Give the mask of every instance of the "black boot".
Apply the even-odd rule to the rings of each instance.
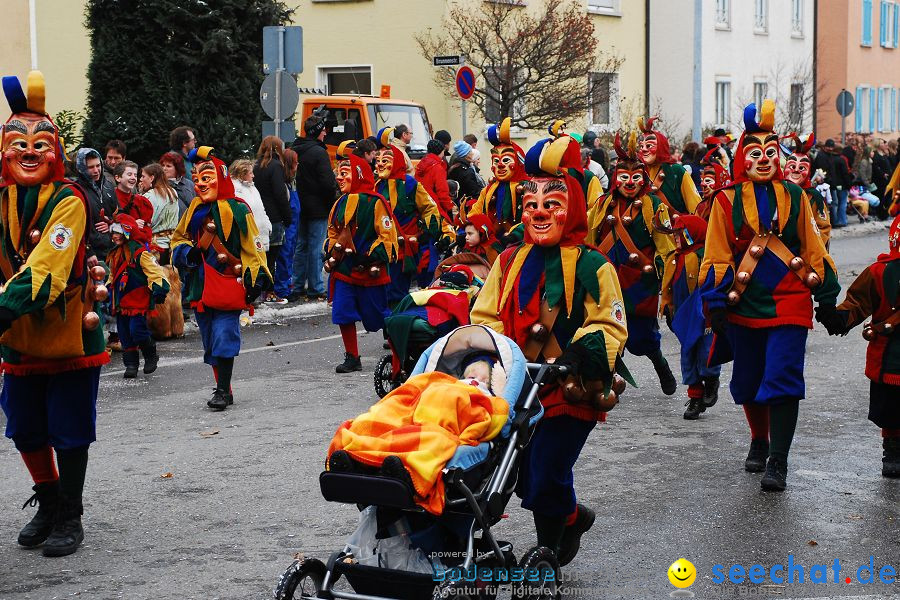
[[[84,532],[81,519],[83,512],[81,500],[76,500],[61,496],[59,508],[56,521],[52,531],[44,543],[42,552],[45,557],[56,557],[69,555],[75,552],[84,539]]]
[[[653,364],[661,385],[662,391],[667,395],[673,395],[677,390],[677,382],[668,364],[661,351],[657,350],[656,352],[648,356]]]
[[[594,523],[596,515],[593,510],[581,504],[577,504],[577,512],[575,520],[572,524],[565,527],[559,546],[558,561],[560,567],[567,565],[575,558],[580,547],[581,536],[590,529]]]
[[[689,398],[685,405],[687,407],[682,417],[687,420],[695,420],[699,419],[700,414],[706,410],[706,406],[704,403],[703,398]]]
[[[703,402],[706,408],[714,406],[718,399],[718,392],[720,384],[720,378],[716,377],[703,380],[704,390]]]
[[[888,437],[883,439],[883,459],[882,476],[890,478],[900,478],[900,437]]]
[[[212,398],[207,403],[208,407],[216,411],[220,411],[225,410],[227,406],[233,404],[233,394],[217,387],[214,391]]]
[[[140,350],[144,360],[144,365],[143,370],[144,374],[151,374],[157,369],[159,357],[157,350],[156,343],[152,338],[149,338],[140,344]]]
[[[774,456],[770,456],[766,465],[765,473],[760,482],[762,489],[766,491],[783,491],[786,487],[787,464],[786,460]]]
[[[766,467],[766,462],[769,452],[769,441],[765,439],[753,439],[745,462],[745,470],[754,473],[762,472]]]
[[[56,516],[59,502],[59,481],[35,484],[32,489],[35,493],[22,507],[38,505],[38,511],[31,520],[20,532],[18,538],[18,544],[27,547],[32,547],[40,544],[46,540],[52,531]]]
[[[123,350],[123,362],[125,366],[125,371],[122,378],[136,378],[138,373],[139,361],[139,354],[138,350]]]
[[[565,521],[565,517],[550,516],[533,513],[538,546],[546,547],[558,555],[560,550],[560,544],[566,528]]]
[[[338,373],[348,373],[362,370],[360,357],[352,355],[348,352],[345,352],[345,358],[344,362],[336,367],[335,372]]]

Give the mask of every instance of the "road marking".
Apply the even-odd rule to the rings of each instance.
[[[271,345],[241,350],[241,355],[263,351],[289,347],[342,338],[341,334],[337,334],[329,336],[283,343],[275,345]],[[158,368],[203,363],[203,356],[173,361],[160,361]],[[124,369],[120,370],[103,372],[100,377],[106,377],[124,374]],[[357,331],[358,335],[362,331]]]

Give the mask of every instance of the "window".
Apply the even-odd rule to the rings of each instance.
[[[590,13],[621,16],[621,9],[620,0],[587,0],[587,9]]]
[[[755,0],[754,33],[768,33],[768,0]]]
[[[753,100],[756,106],[759,108],[761,107],[764,100],[766,99],[768,90],[768,86],[767,82],[763,81],[756,81],[753,85]]]
[[[504,87],[509,88],[520,85],[524,74],[522,71],[517,72],[512,82],[506,82],[502,81],[498,73],[492,67],[486,66],[484,73],[486,89],[490,94],[497,96],[502,96],[504,92]],[[524,99],[524,95],[521,90],[511,90],[507,89],[506,94],[516,98],[513,103],[510,116],[514,122],[525,113]],[[502,120],[501,109],[500,105],[496,101],[486,96],[485,117],[488,123],[498,123]]]
[[[880,45],[883,47],[897,47],[897,33],[895,29],[897,22],[897,12],[898,8],[896,4],[893,0],[881,0],[880,5],[880,25],[879,29],[880,35]]]
[[[716,127],[727,127],[730,119],[730,91],[731,83],[728,81],[717,81],[715,85],[716,87],[716,100],[715,104],[716,116]]]
[[[803,83],[792,83],[790,87],[789,104],[789,119],[793,128],[798,129],[802,129],[805,104],[805,91]]]
[[[896,99],[895,94],[895,90],[889,86],[884,86],[878,89],[878,112],[877,116],[878,124],[878,131],[885,132],[893,131],[894,127],[895,103]]]
[[[792,21],[791,32],[794,37],[803,37],[803,0],[792,0]]]
[[[861,45],[866,46],[871,46],[872,40],[872,0],[862,0],[862,24]]]
[[[372,94],[372,70],[370,66],[342,66],[340,67],[319,67],[319,87],[324,87],[326,95],[341,94],[355,94],[368,95]]]
[[[324,142],[330,145],[337,145],[346,140],[358,140],[362,131],[362,122],[360,110],[355,108],[348,109],[344,107],[327,107],[326,124],[327,133]]]
[[[424,108],[412,105],[403,105],[384,103],[372,103],[367,106],[367,110],[373,131],[377,131],[386,126],[395,126],[401,124],[408,125],[413,136],[408,148],[408,153],[411,159],[420,159],[425,156],[427,143],[431,138],[431,128]]]
[[[613,125],[614,109],[617,105],[618,95],[618,73],[591,73],[588,80],[589,110],[588,121],[590,125]]]
[[[730,29],[731,25],[730,21],[731,11],[731,0],[716,0],[716,28],[721,29]]]

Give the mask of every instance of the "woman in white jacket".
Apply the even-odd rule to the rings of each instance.
[[[254,219],[259,230],[261,242],[264,250],[269,252],[269,236],[272,229],[271,221],[267,215],[260,195],[254,184],[253,161],[246,159],[237,159],[230,167],[230,176],[234,185],[236,197],[246,202],[251,209]]]

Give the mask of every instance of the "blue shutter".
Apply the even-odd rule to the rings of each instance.
[[[863,0],[862,5],[862,37],[861,44],[867,46],[871,46],[872,36],[872,0]]]
[[[891,88],[890,112],[889,127],[889,131],[894,131],[896,128],[896,88]]]
[[[881,131],[884,130],[884,88],[879,88],[877,92],[877,108],[876,123],[877,131]]]
[[[895,4],[893,7],[893,42],[892,47],[897,48],[898,46],[898,35],[900,35],[900,6]]]
[[[861,113],[862,99],[864,91],[861,87],[856,87],[855,108],[855,132],[862,132],[862,115]]]
[[[879,4],[880,14],[879,23],[880,45],[884,48],[887,44],[887,10],[888,6],[885,0],[880,0]]]
[[[871,133],[875,131],[875,126],[876,108],[877,108],[874,88],[869,88],[869,120],[868,127],[867,131]]]

